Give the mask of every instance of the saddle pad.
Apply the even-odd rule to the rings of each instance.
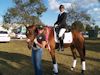
[[[73,39],[72,36],[72,32],[68,32],[64,34],[64,38],[63,41],[65,43],[72,43]],[[54,30],[55,42],[58,43],[59,43],[58,38],[57,40],[56,32]]]
[[[72,32],[67,32],[69,33],[65,33],[64,40],[63,39],[64,43],[72,43],[73,39],[72,36]]]

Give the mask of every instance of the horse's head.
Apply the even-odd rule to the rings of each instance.
[[[26,31],[27,41],[26,39],[28,46],[28,48],[31,49],[33,45],[33,42],[35,38],[37,35],[37,27],[34,25],[26,27]]]

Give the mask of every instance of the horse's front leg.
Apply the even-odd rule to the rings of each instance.
[[[55,51],[56,50],[53,49],[49,50],[52,60],[53,64],[53,67],[54,75],[57,75],[58,73],[58,66],[55,55]]]

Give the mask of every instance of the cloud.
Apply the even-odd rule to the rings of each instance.
[[[99,21],[100,21],[100,8],[94,8],[87,11],[87,13],[91,15],[91,16],[96,22]]]
[[[55,0],[47,0],[49,1],[49,5],[51,10],[57,10],[59,6],[59,3]]]
[[[100,8],[94,8],[93,11],[98,12],[100,13]]]
[[[98,2],[98,0],[57,0],[57,1],[66,3],[70,2],[68,3],[75,3],[73,2],[81,3],[79,2],[84,3],[81,5],[92,3]]]
[[[94,6],[94,8],[87,11],[88,14],[91,14],[100,15],[100,8],[95,8]]]
[[[97,17],[100,19],[100,16]],[[99,21],[100,21],[100,20],[99,19]]]
[[[60,5],[62,4],[66,7],[64,8],[67,9],[71,8],[72,4],[73,3],[66,3],[60,2],[56,0],[47,0],[49,1],[49,5],[51,10],[58,11]]]
[[[71,8],[73,4],[75,4],[79,7],[81,8],[88,9],[95,6],[100,6],[100,4],[98,0],[76,0],[78,1],[72,0],[48,0],[49,4],[51,10],[58,10],[59,5],[61,4],[65,5],[65,8]]]
[[[96,24],[97,25],[100,27],[100,21],[97,21]]]

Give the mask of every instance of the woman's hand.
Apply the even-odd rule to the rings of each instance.
[[[45,48],[47,44],[47,42],[46,41],[42,41],[42,48]]]

